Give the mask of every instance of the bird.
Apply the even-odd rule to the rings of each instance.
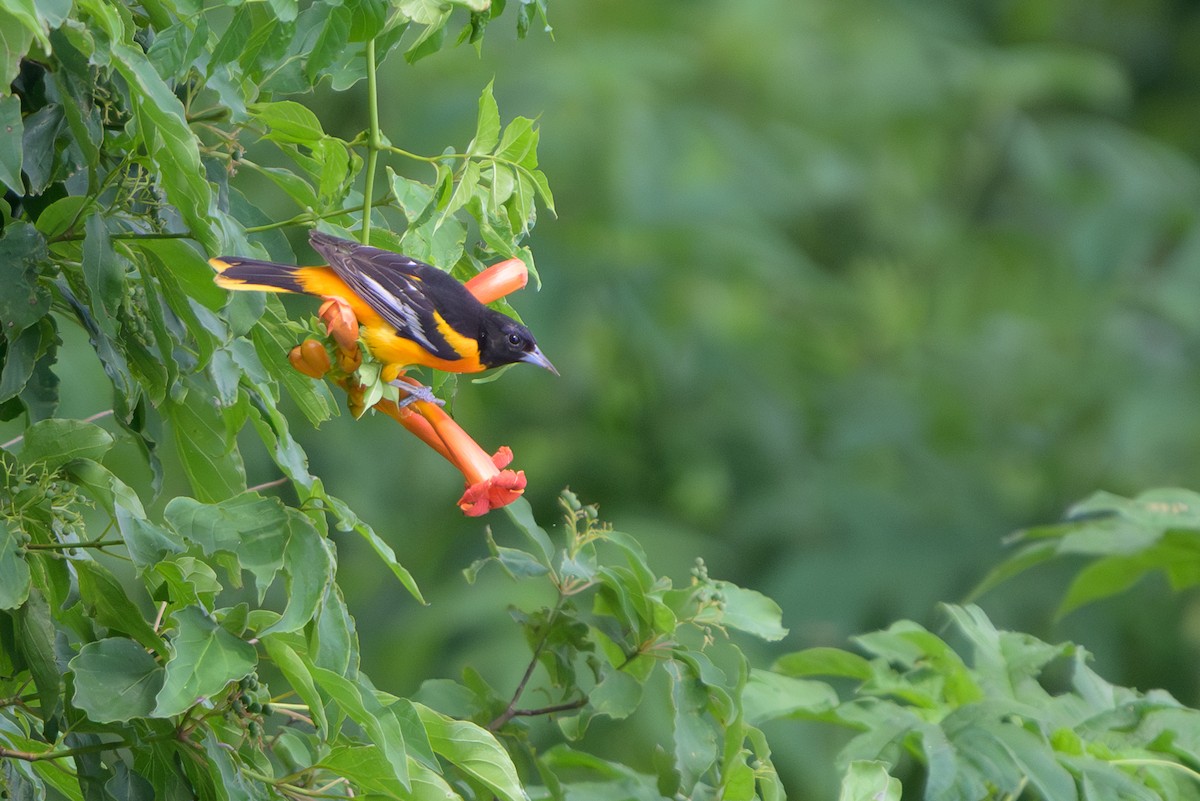
[[[308,294],[342,301],[351,308],[362,328],[362,336],[370,353],[397,373],[410,366],[422,366],[453,373],[471,373],[522,362],[542,367],[559,376],[559,372],[542,352],[529,329],[513,318],[481,303],[466,287],[443,270],[407,256],[313,230],[308,237],[312,248],[329,263],[321,266],[299,266],[234,256],[220,256],[208,262],[216,270],[215,283],[227,289]],[[409,401],[417,397],[411,383],[391,382],[410,393]],[[430,392],[418,396],[430,400]]]

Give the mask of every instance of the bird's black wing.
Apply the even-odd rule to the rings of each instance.
[[[447,294],[446,280],[459,288],[466,297],[471,297],[462,285],[443,272],[432,266],[400,254],[372,247],[313,231],[309,237],[314,249],[326,258],[336,274],[403,337],[417,343],[439,358],[447,360],[456,360],[462,357],[439,331],[435,311],[444,319],[460,317],[457,313],[448,313],[437,305],[450,299],[461,300],[452,290]]]

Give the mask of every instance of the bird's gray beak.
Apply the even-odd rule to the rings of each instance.
[[[558,371],[535,344],[532,350],[526,353],[519,360],[528,363],[545,368],[557,376],[560,375]]]

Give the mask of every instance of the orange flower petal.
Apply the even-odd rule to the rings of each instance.
[[[288,359],[294,368],[304,374],[317,379],[322,378],[331,368],[330,358],[323,344],[317,340],[309,338],[300,345],[293,348],[288,355]]]
[[[523,471],[502,470],[496,476],[469,486],[457,504],[466,516],[475,517],[480,516],[493,509],[502,507],[511,503],[523,494],[526,484],[526,479]]]
[[[464,283],[466,287],[481,303],[490,303],[526,286],[528,281],[528,269],[524,262],[519,259],[509,259],[490,266]]]
[[[318,317],[326,324],[328,332],[335,340],[343,351],[348,353],[357,351],[358,331],[358,321],[351,307],[343,299],[336,297],[328,297],[318,310]]]
[[[428,421],[409,407],[399,407],[395,402],[384,399],[376,403],[375,408],[383,413],[392,417],[412,433],[454,465],[456,469],[460,469],[454,458]]]

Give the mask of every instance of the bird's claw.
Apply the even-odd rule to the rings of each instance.
[[[445,401],[437,397],[429,387],[419,384],[410,383],[398,378],[387,383],[407,393],[407,396],[397,401],[397,407],[403,408],[417,401],[424,401],[439,406],[445,406]]]

